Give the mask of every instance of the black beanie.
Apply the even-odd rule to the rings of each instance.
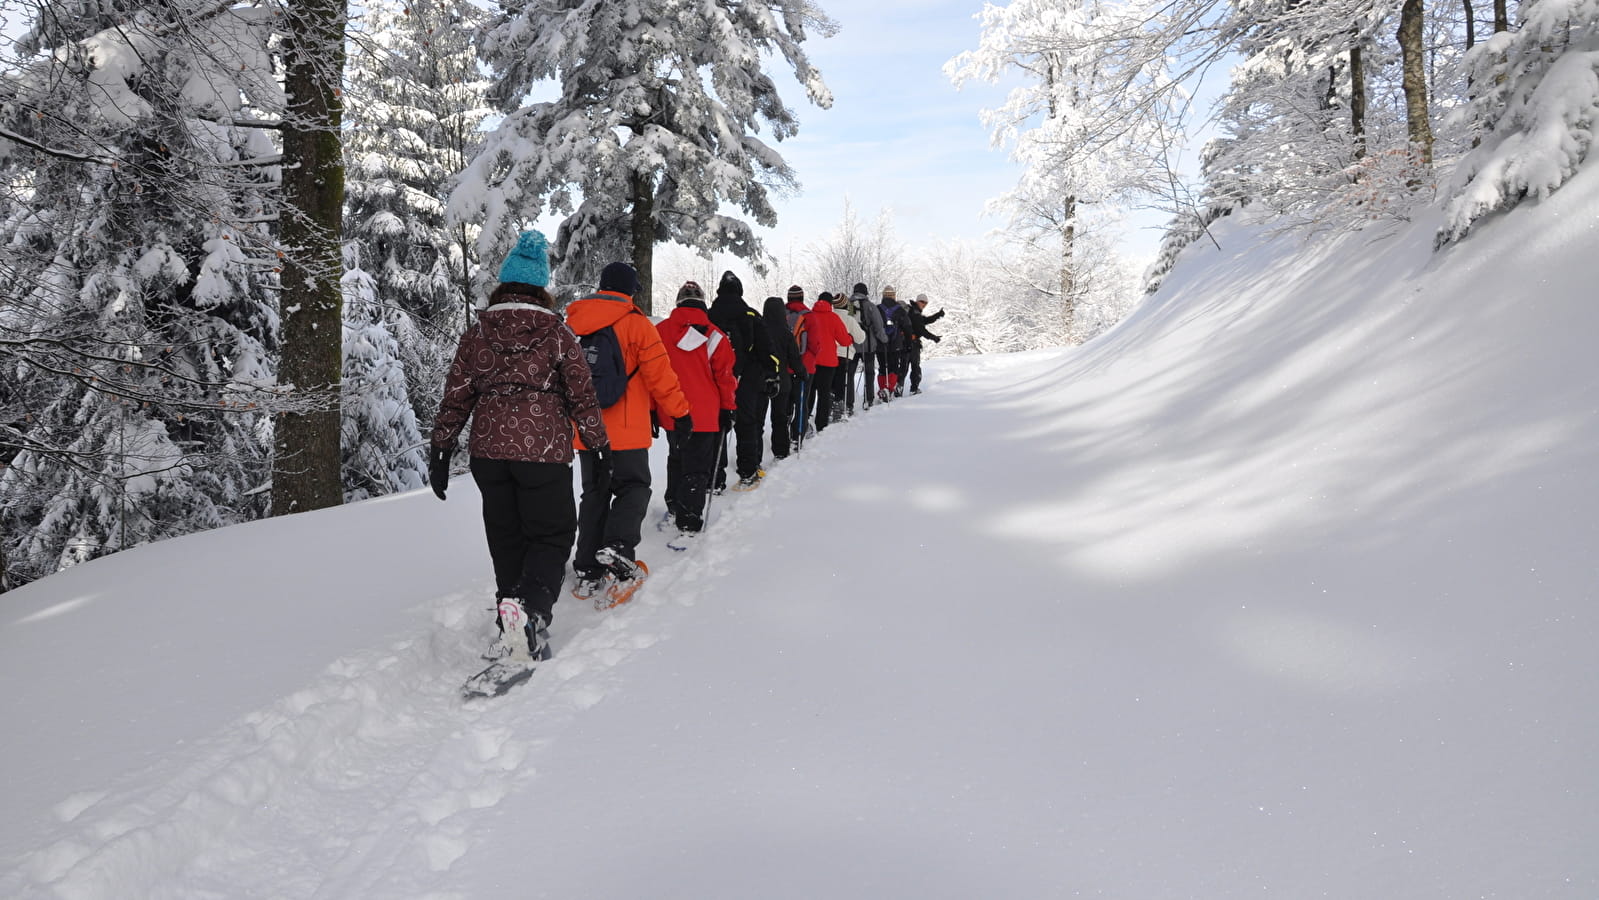
[[[730,297],[743,299],[743,288],[741,280],[730,270],[723,273],[716,290],[716,297]]]
[[[856,283],[853,287],[852,294],[865,296],[869,296],[869,292],[865,283]]]
[[[603,269],[598,286],[599,291],[608,291],[624,294],[629,297],[636,296],[639,286],[636,272],[632,266],[623,262],[613,262]]]
[[[833,296],[830,292],[824,291],[817,297],[818,304],[824,303],[830,305],[833,303]]]

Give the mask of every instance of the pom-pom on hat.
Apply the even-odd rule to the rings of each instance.
[[[743,286],[740,279],[729,269],[723,273],[716,290],[716,296],[721,297],[728,296],[743,299]]]
[[[703,302],[705,298],[704,292],[697,282],[691,280],[685,282],[679,289],[676,296],[677,305],[681,305],[686,301],[697,300]]]
[[[636,272],[632,266],[623,262],[613,262],[603,269],[598,286],[599,290],[624,294],[630,298],[636,295],[639,286]]]
[[[503,262],[499,272],[499,280],[503,283],[512,282],[547,287],[550,279],[547,238],[536,229],[522,232],[515,246]]]
[[[803,302],[804,298],[804,290],[798,285],[792,285],[787,292],[787,302],[793,302],[798,301]]]

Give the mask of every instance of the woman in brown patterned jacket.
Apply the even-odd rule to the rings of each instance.
[[[609,457],[609,441],[581,346],[558,312],[546,288],[549,278],[546,240],[538,231],[525,232],[500,269],[501,284],[491,293],[490,304],[461,338],[431,435],[430,482],[441,501],[445,497],[451,453],[470,416],[472,424],[469,445],[471,471],[482,495],[484,523],[497,586],[500,652],[518,657],[527,652],[535,661],[549,657],[547,629],[576,535],[577,522],[572,473],[574,424],[585,445]]]

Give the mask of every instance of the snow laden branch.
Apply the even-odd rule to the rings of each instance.
[[[766,131],[777,142],[796,134],[799,122],[762,66],[778,58],[795,73],[811,102],[826,109],[833,99],[801,46],[810,33],[831,34],[835,26],[813,3],[709,0],[698,4],[623,5],[565,2],[533,3],[501,15],[487,30],[481,53],[496,75],[490,98],[505,114],[471,162],[450,199],[450,220],[483,226],[476,249],[487,260],[501,257],[522,225],[548,214],[565,216],[552,248],[558,279],[568,287],[589,283],[601,264],[627,258],[639,269],[647,307],[654,245],[669,240],[708,253],[726,249],[761,266],[766,254],[749,225],[720,212],[727,205],[761,226],[776,222],[774,198],[797,187],[797,177],[778,152],[755,134]],[[559,85],[558,99],[523,106],[522,99],[544,82]]]

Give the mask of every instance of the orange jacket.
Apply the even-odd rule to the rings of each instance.
[[[567,324],[580,337],[611,325],[621,347],[625,364],[631,377],[622,399],[601,412],[613,450],[645,449],[651,446],[651,410],[654,405],[674,419],[689,414],[691,407],[680,386],[656,327],[624,294],[601,292],[570,303],[566,310]],[[578,436],[573,442],[578,449],[586,449]]]

